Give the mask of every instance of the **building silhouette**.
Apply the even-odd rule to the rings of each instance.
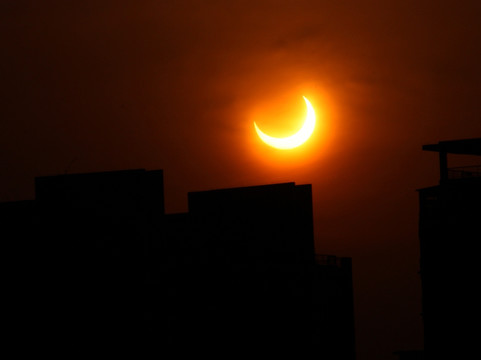
[[[457,354],[472,347],[478,342],[477,331],[473,331],[472,325],[477,326],[479,318],[479,256],[474,246],[481,238],[481,166],[448,168],[448,154],[471,155],[481,156],[481,138],[464,140],[444,141],[435,144],[423,146],[423,150],[438,152],[440,165],[440,184],[419,190],[419,205],[420,271],[422,283],[422,306],[424,326],[426,359],[440,358],[448,353]]]
[[[397,351],[393,353],[397,358],[399,360],[424,360],[424,352],[421,350],[407,350],[403,351]]]
[[[129,343],[138,349],[149,349],[157,352],[176,351],[186,355],[206,354],[223,358],[239,351],[270,353],[292,351],[297,353],[318,351],[328,358],[355,359],[354,326],[351,259],[314,254],[311,186],[288,183],[188,193],[188,213],[164,214],[163,172],[140,170],[38,177],[35,182],[36,200],[0,204],[0,215],[8,215],[11,240],[26,247],[23,279],[35,272],[28,284],[36,295],[35,306],[29,308],[27,317],[39,324],[49,324],[55,341],[71,348],[93,349],[97,347],[116,349],[123,348]]]

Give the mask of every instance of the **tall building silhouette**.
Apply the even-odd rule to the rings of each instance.
[[[1,204],[0,214],[10,214],[11,224],[20,224],[23,231],[16,231],[18,242],[28,236],[31,260],[28,266],[36,271],[37,306],[31,313],[41,323],[48,323],[56,329],[53,336],[64,345],[87,348],[119,348],[130,342],[153,349],[159,353],[182,349],[183,354],[194,355],[204,354],[227,357],[238,351],[273,353],[293,350],[299,353],[317,350],[328,358],[355,359],[354,326],[351,259],[316,255],[314,249],[311,186],[288,183],[188,193],[188,213],[164,214],[163,172],[140,170],[40,177],[36,179],[36,201]]]
[[[474,249],[481,238],[481,166],[473,166],[453,168],[448,168],[448,154],[469,155],[481,156],[481,138],[463,140],[445,141],[430,145],[424,145],[422,150],[438,152],[440,167],[440,184],[419,190],[419,205],[420,271],[422,283],[422,306],[424,326],[426,359],[442,358],[443,354],[460,352],[478,342],[477,331],[473,331],[472,325],[477,326],[479,318],[479,302],[478,287],[480,275],[478,251]]]
[[[154,325],[169,317],[163,336],[172,336],[172,328],[184,335],[184,324],[190,323],[191,341],[198,347],[212,346],[212,339],[216,339],[216,350],[227,352],[231,349],[250,348],[253,353],[258,350],[271,351],[322,349],[323,354],[340,359],[354,359],[354,326],[351,259],[332,256],[315,256],[313,236],[311,185],[279,184],[188,193],[188,214],[166,215],[163,238],[152,247],[168,258],[159,263],[151,262],[155,268],[150,277],[154,284],[166,284],[168,296],[162,291],[156,293],[155,304],[164,301],[167,305],[153,309]],[[179,289],[179,283],[188,285]],[[207,330],[203,324],[212,324]]]

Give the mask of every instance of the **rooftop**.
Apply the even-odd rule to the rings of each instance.
[[[441,141],[437,144],[433,144],[423,145],[423,150],[430,151],[441,152],[453,154],[474,155],[481,156],[481,138],[475,138],[471,139],[454,140],[446,141]]]

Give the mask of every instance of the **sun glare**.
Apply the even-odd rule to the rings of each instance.
[[[261,131],[254,120],[254,126],[258,136],[265,143],[270,146],[278,149],[285,150],[292,149],[298,147],[303,144],[309,139],[313,132],[315,127],[316,121],[316,117],[315,112],[311,104],[307,98],[303,96],[307,107],[307,115],[303,125],[299,131],[294,134],[287,137],[279,138],[270,136]]]

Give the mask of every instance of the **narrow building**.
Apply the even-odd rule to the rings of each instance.
[[[481,156],[481,138],[464,140],[444,141],[435,144],[423,146],[423,150],[439,152],[440,180],[438,185],[418,190],[419,194],[420,273],[422,284],[422,310],[424,325],[425,350],[427,359],[441,358],[446,353],[456,353],[478,342],[477,333],[471,325],[476,325],[479,318],[479,280],[480,276],[479,263],[479,252],[475,249],[481,238],[481,165],[458,167],[448,167],[448,154]]]

